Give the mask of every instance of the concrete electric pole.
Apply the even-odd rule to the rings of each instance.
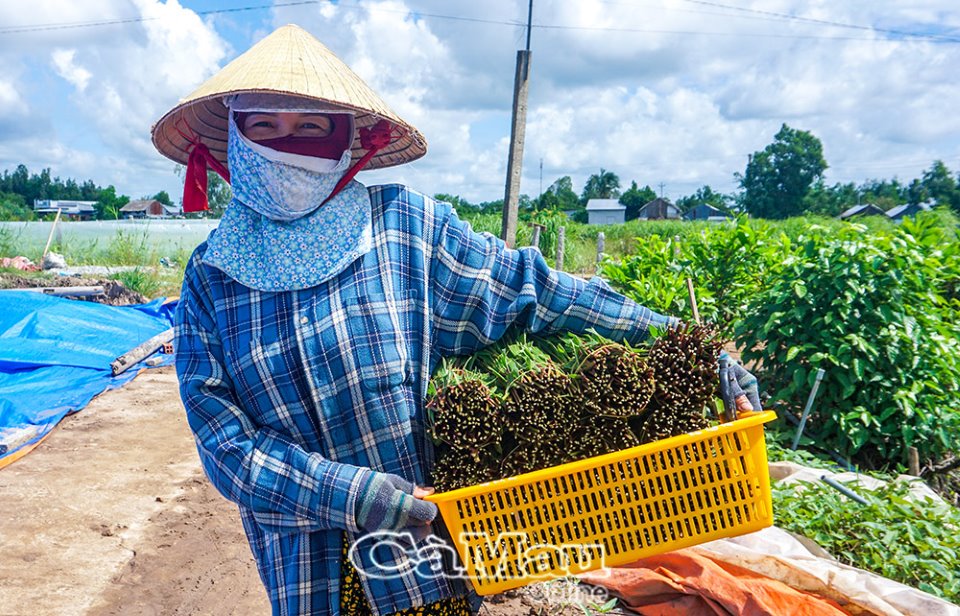
[[[501,238],[508,246],[514,247],[516,240],[519,191],[520,187],[527,106],[528,82],[531,56],[530,45],[533,0],[529,0],[526,49],[517,51],[512,118],[511,139],[508,160],[501,234]]]

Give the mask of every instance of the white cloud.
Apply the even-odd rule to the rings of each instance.
[[[829,165],[828,181],[861,181],[871,177],[914,178],[937,157],[955,168],[960,157],[960,116],[952,111],[960,89],[954,74],[960,62],[960,45],[822,23],[870,25],[890,30],[948,34],[960,27],[960,16],[948,0],[892,1],[750,0],[738,11],[677,0],[581,0],[534,4],[534,24],[556,26],[534,30],[523,192],[537,193],[540,158],[544,161],[544,186],[563,175],[572,175],[577,189],[601,166],[642,184],[666,183],[666,194],[676,198],[705,183],[723,191],[734,189],[733,173],[744,169],[748,154],[767,146],[782,123],[815,133],[823,142]],[[404,181],[426,192],[452,192],[474,200],[497,199],[503,192],[516,50],[524,45],[524,28],[527,4],[511,0],[451,4],[448,0],[379,0],[276,7],[269,13],[231,14],[232,26],[202,20],[175,0],[93,0],[81,3],[64,0],[35,0],[25,9],[0,3],[0,23],[14,25],[144,18],[143,23],[0,36],[0,103],[18,119],[0,118],[0,135],[23,140],[25,124],[36,133],[35,143],[65,138],[52,133],[48,81],[70,91],[66,104],[74,124],[88,124],[92,146],[78,139],[66,150],[110,152],[120,160],[113,182],[155,183],[170,176],[170,166],[154,152],[148,137],[149,125],[233,54],[216,27],[243,31],[251,40],[239,42],[237,53],[278,26],[292,22],[305,27],[359,73],[400,115],[421,129],[430,144],[428,156],[410,165],[365,174],[366,181]],[[775,18],[770,12],[821,20],[817,23]],[[79,169],[81,157],[63,154],[58,160]],[[50,75],[36,75],[37,57]],[[14,147],[0,165],[17,161]],[[453,15],[467,20],[440,19],[434,15]],[[46,153],[46,147],[18,149]]]
[[[52,63],[56,71],[59,75],[70,83],[81,93],[84,91],[92,76],[91,72],[75,64],[74,60],[76,53],[75,49],[57,49],[52,52],[51,57]]]

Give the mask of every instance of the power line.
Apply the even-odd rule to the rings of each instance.
[[[826,40],[861,40],[875,42],[896,42],[890,39],[880,39],[868,37],[832,36],[809,34],[748,33],[711,31],[579,26],[556,24],[532,24],[532,29],[634,33],[691,36],[732,36],[746,38],[772,38]],[[960,43],[960,38],[941,35],[893,30],[789,15],[785,14],[731,6],[705,0],[683,0],[691,3],[791,20],[890,34],[933,43]],[[138,23],[156,20],[160,17],[139,17],[132,18],[83,22],[66,22],[0,27],[0,35]],[[340,8],[409,15],[414,17],[517,27],[526,26],[522,22],[511,20],[501,20],[432,13],[349,4],[340,1],[336,6]],[[301,0],[275,3],[194,12],[202,16],[301,6],[325,4],[330,0]]]
[[[705,0],[682,0],[692,4],[709,6],[722,9],[775,17],[780,19],[838,27],[910,37],[920,37],[943,40],[949,42],[956,42],[960,41],[957,37],[937,34],[926,34],[854,24],[816,18],[806,17],[751,8],[733,6]]]

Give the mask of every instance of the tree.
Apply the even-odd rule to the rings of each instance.
[[[173,206],[173,203],[169,195],[166,191],[161,190],[161,191],[149,198],[157,201],[165,205],[169,206]]]
[[[676,202],[677,206],[683,213],[701,204],[705,204],[710,205],[724,211],[729,211],[731,198],[730,196],[716,192],[708,185],[704,185],[693,194],[688,196],[682,197]]]
[[[834,217],[862,201],[862,196],[854,183],[842,184],[838,183],[833,186],[826,186],[822,180],[817,180],[804,197],[804,211],[813,214],[817,214]]]
[[[599,174],[590,175],[584,187],[580,202],[584,205],[591,199],[595,198],[608,199],[620,197],[620,178],[614,173],[601,168]]]
[[[641,190],[636,181],[631,181],[631,187],[620,196],[619,203],[626,206],[625,220],[633,220],[637,218],[640,209],[647,203],[657,198],[655,191],[649,185],[645,185]]]
[[[477,206],[459,196],[445,193],[439,193],[434,195],[434,201],[449,203],[456,211],[460,212],[477,209]]]
[[[117,195],[114,185],[110,185],[106,188],[101,190],[95,206],[98,220],[119,219],[119,210],[130,201],[129,197],[125,195]]]
[[[929,169],[924,172],[922,178],[913,182],[908,189],[909,203],[920,203],[932,199],[939,205],[947,205],[960,213],[960,188],[950,171],[941,160],[935,160]]]
[[[215,172],[208,170],[207,175],[208,179],[207,194],[208,203],[211,217],[220,218],[228,205],[232,198],[232,191],[229,184]]]
[[[560,210],[571,210],[579,207],[579,199],[572,187],[572,180],[570,176],[564,176],[554,181],[541,196],[534,200],[534,207],[538,210],[545,210],[549,209]]]
[[[827,168],[821,141],[810,132],[793,129],[784,123],[771,144],[764,149],[751,155],[744,174],[736,176],[741,186],[740,205],[751,215],[764,218],[784,218],[801,214],[804,210],[804,198],[815,181],[821,178]]]

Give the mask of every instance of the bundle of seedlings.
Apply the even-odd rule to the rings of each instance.
[[[502,424],[500,409],[501,404],[489,387],[486,377],[473,371],[454,367],[444,362],[431,380],[429,398],[426,407],[430,423],[431,436],[437,443],[445,443],[454,449],[474,452],[499,444]]]
[[[572,379],[547,355],[523,335],[503,345],[496,345],[475,355],[474,369],[482,367],[504,393],[503,414],[508,432],[517,442],[538,443],[545,441],[562,441],[569,438],[576,430],[582,404]]]
[[[562,464],[577,458],[572,454],[572,450],[564,447],[559,447],[556,442],[546,441],[538,442],[519,442],[504,458],[501,468],[501,477],[510,477]]]
[[[623,419],[641,416],[646,409],[653,395],[656,386],[654,372],[641,353],[622,344],[608,342],[590,350],[577,369],[577,382],[587,410],[596,415],[600,416]]]
[[[582,420],[579,432],[582,436],[579,440],[579,449],[574,459],[582,459],[619,451],[633,447],[641,444],[628,421],[621,418],[589,415]]]
[[[465,452],[445,445],[439,445],[436,452],[436,460],[432,474],[432,485],[439,493],[464,487],[476,485],[497,479],[502,477],[500,464],[496,450],[491,448],[477,450],[469,455],[464,456]]]
[[[501,400],[490,388],[487,380],[483,375],[443,362],[430,382],[426,407],[429,420],[429,433],[437,446],[436,461],[433,471],[433,484],[438,490],[445,491],[488,481],[499,477],[498,453],[500,449],[502,434]]]
[[[719,385],[716,364],[722,344],[717,329],[711,325],[682,324],[667,330],[654,343],[648,355],[648,364],[656,376],[655,392],[650,403],[650,411],[643,424],[632,424],[642,442],[649,442],[702,429],[708,426],[705,411],[706,405],[715,397]]]

